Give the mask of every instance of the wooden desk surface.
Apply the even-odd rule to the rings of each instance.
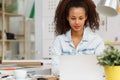
[[[59,78],[55,77],[48,77],[47,80],[59,80]]]
[[[57,77],[46,77],[42,78],[38,78],[37,80],[59,80],[59,78]]]

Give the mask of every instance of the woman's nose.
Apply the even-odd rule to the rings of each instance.
[[[75,24],[78,24],[79,22],[79,20],[75,20]]]

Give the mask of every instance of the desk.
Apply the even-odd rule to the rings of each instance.
[[[33,72],[33,75],[37,74],[36,75],[51,75],[51,66],[45,65],[45,66],[35,66],[35,67],[33,66],[34,67],[24,66],[24,67],[18,68],[19,70],[27,70],[27,72]],[[5,74],[5,75],[14,75],[14,70],[5,70],[4,68],[6,67],[2,67],[0,68],[0,72],[1,74]],[[51,77],[51,76],[50,77],[45,77],[47,80],[58,80],[55,77]],[[35,79],[28,79],[28,80],[35,80]],[[4,80],[6,80],[4,79]],[[34,76],[33,76],[34,77]],[[43,77],[44,77],[44,76]],[[0,79],[1,80],[1,79]],[[27,80],[27,79],[26,79]],[[36,80],[37,80],[37,79]]]
[[[46,80],[59,80],[59,78],[55,77],[45,77]],[[36,79],[39,80],[43,80],[41,79]]]

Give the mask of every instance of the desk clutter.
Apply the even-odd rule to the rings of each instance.
[[[52,76],[47,77],[45,76],[46,77],[33,78],[25,77],[27,78],[15,78],[15,76],[11,75],[0,75],[0,80],[59,80],[59,78]]]
[[[11,65],[8,65],[4,66],[0,66],[0,80],[58,80],[58,78],[54,77],[56,76],[51,75],[51,67],[49,66],[21,66]]]

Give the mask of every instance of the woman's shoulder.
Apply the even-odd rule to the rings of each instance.
[[[86,34],[90,37],[88,38],[94,38],[100,40],[102,40],[101,36],[96,32],[98,31],[93,32],[95,31],[92,31],[88,26],[85,30]]]
[[[64,39],[65,38],[65,34],[60,34],[62,35],[58,35],[54,37],[54,41],[52,42],[60,41]]]
[[[64,34],[59,35],[55,36],[55,40],[59,39],[60,40],[65,40],[69,38],[71,34],[71,30],[68,31]]]
[[[66,35],[63,34],[55,36],[55,39],[61,39],[65,37],[65,36]]]

